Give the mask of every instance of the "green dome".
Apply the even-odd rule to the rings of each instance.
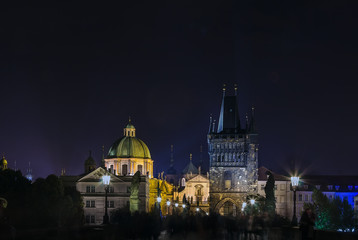
[[[111,147],[108,154],[107,158],[140,158],[151,159],[150,151],[149,150],[146,144],[141,140],[135,137],[129,136],[124,136],[116,141]],[[128,128],[129,123],[126,128]]]

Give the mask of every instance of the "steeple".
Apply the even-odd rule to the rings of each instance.
[[[199,166],[202,167],[203,161],[203,148],[201,144],[200,147],[200,159]]]
[[[89,151],[89,156],[85,162],[85,173],[89,173],[96,169],[96,164],[94,159],[92,158],[91,151]]]
[[[239,132],[240,128],[240,121],[238,107],[236,96],[225,96],[225,93],[226,89],[224,85],[223,92],[223,97],[222,101],[220,114],[218,128],[217,132],[220,133],[235,133]]]
[[[209,126],[208,134],[209,132],[209,135],[212,131],[212,115],[210,115]]]
[[[249,127],[249,133],[256,133],[256,126],[255,122],[254,113],[255,109],[253,105],[251,111],[251,117]]]
[[[34,180],[33,179],[31,165],[29,161],[29,168],[27,170],[27,175],[25,177],[30,181]]]
[[[105,159],[104,155],[105,157],[104,152],[104,148],[105,148],[103,144],[102,146],[102,154],[101,167],[104,168],[105,168],[105,160],[103,159]]]
[[[170,164],[170,168],[173,168],[174,163],[173,152],[173,143],[171,146],[171,153]]]

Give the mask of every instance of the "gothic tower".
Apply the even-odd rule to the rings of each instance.
[[[223,215],[231,215],[236,216],[240,210],[243,202],[249,194],[257,194],[258,148],[257,135],[255,126],[253,108],[252,111],[250,122],[247,121],[245,128],[241,128],[236,94],[237,90],[235,85],[235,96],[225,96],[225,85],[223,91],[223,96],[218,126],[215,129],[215,121],[213,122],[210,116],[209,132],[207,137],[208,141],[208,147],[210,162],[210,210]]]

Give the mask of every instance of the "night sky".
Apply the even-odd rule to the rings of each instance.
[[[351,1],[298,1],[297,5],[289,1],[251,1],[147,1],[143,4],[137,1],[126,1],[121,5],[107,5],[97,1],[93,6],[88,3],[54,3],[50,5],[32,6],[28,5],[4,6],[0,8],[0,93],[0,152],[5,153],[10,168],[14,168],[14,161],[24,174],[30,160],[35,178],[44,177],[51,173],[60,174],[62,167],[69,174],[83,174],[85,160],[90,149],[96,161],[100,164],[102,144],[107,152],[112,143],[121,136],[130,115],[138,137],[148,145],[155,165],[155,172],[169,168],[170,144],[174,145],[175,166],[180,172],[189,161],[189,153],[193,154],[194,164],[200,160],[200,145],[203,145],[203,159],[208,166],[207,135],[210,114],[218,120],[224,82],[228,85],[228,93],[232,95],[234,82],[238,84],[238,99],[242,125],[246,114],[253,104],[256,109],[256,121],[259,132],[259,165],[285,174],[293,160],[302,171],[317,174],[357,174],[358,164],[357,142],[358,132],[357,94],[358,66],[358,39],[357,26],[358,18]]]

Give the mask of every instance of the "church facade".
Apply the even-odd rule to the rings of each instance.
[[[234,96],[225,96],[226,89],[224,88],[218,127],[215,126],[216,122],[210,118],[210,122],[209,131],[207,137],[208,142],[210,187],[210,211],[226,215],[236,216],[239,212],[243,203],[249,195],[253,195],[257,194],[258,188],[258,148],[257,133],[255,127],[253,108],[250,121],[246,116],[246,126],[242,128],[240,122],[240,118],[237,101],[236,90]]]

